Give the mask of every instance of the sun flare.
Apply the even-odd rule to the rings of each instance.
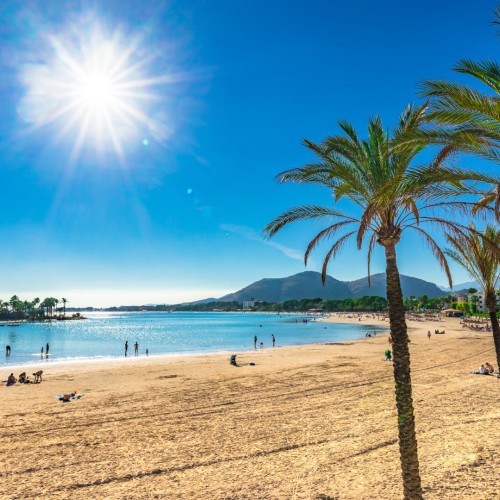
[[[47,37],[48,43],[38,63],[24,66],[21,78],[26,90],[17,110],[21,118],[32,125],[33,130],[52,127],[54,138],[69,138],[71,145],[71,160],[76,161],[86,145],[99,150],[113,150],[123,159],[126,147],[132,144],[144,144],[144,138],[152,136],[162,141],[166,138],[170,129],[157,114],[158,103],[164,101],[166,93],[164,87],[174,82],[178,76],[165,72],[157,73],[163,66],[157,63],[158,56],[146,50],[143,36],[126,36],[120,32],[107,32],[96,23],[89,29],[71,27],[66,34]]]

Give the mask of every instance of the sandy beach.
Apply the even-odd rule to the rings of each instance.
[[[1,416],[0,498],[194,498],[225,499],[233,498],[388,499],[402,498],[392,367],[384,358],[387,334],[354,342],[269,349],[238,355],[239,368],[230,366],[226,355],[131,359],[121,362],[46,366],[42,385],[0,386]],[[440,499],[499,498],[500,436],[500,378],[469,374],[487,360],[496,365],[491,333],[463,330],[457,318],[438,322],[410,322],[412,373],[421,470],[425,498]],[[64,404],[53,397],[77,389],[84,397]],[[426,336],[427,330],[447,330],[445,335]],[[327,321],[359,321],[345,316]],[[0,379],[5,381],[10,371],[3,369]],[[377,322],[365,317],[362,322],[368,326]]]

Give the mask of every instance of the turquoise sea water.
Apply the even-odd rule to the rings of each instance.
[[[85,313],[88,319],[77,321],[56,321],[41,323],[24,323],[19,326],[0,326],[0,366],[31,364],[97,359],[124,358],[124,342],[129,342],[128,357],[134,357],[134,342],[139,342],[139,356],[144,356],[147,347],[150,355],[170,355],[216,352],[240,352],[253,349],[253,336],[258,336],[258,346],[262,340],[265,349],[272,347],[271,334],[275,334],[277,347],[282,346],[348,340],[364,337],[367,331],[383,331],[383,329],[365,324],[360,325],[323,323],[312,321],[303,322],[304,316],[248,313]],[[50,344],[49,355],[41,357],[41,346],[45,348],[46,342]],[[5,345],[11,346],[11,354],[8,358],[5,353]]]

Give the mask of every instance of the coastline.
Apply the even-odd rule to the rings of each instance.
[[[252,340],[254,333],[269,346],[269,341],[265,338],[272,332],[276,334],[279,347],[297,346],[320,343],[329,339],[333,341],[350,340],[354,338],[364,339],[366,325],[361,325],[345,320],[345,324],[351,324],[356,327],[345,333],[345,339],[340,334],[339,328],[335,327],[327,332],[327,325],[321,326],[322,317],[317,315],[313,316],[304,313],[279,315],[278,324],[261,324],[257,319],[255,325],[249,325],[246,336],[224,343],[219,342],[214,344],[210,342],[210,332],[202,338],[209,339],[200,346],[197,342],[180,344],[168,344],[152,345],[146,340],[139,338],[141,345],[149,347],[149,357],[161,357],[170,358],[190,356],[242,353],[254,350]],[[133,358],[137,359],[131,351],[126,359],[123,355],[122,345],[114,339],[110,339],[90,353],[85,349],[70,349],[68,342],[63,350],[51,350],[50,356],[40,355],[35,348],[22,352],[16,351],[14,347],[15,356],[5,358],[5,363],[0,363],[0,375],[5,370],[33,369],[38,370],[62,364],[68,365],[75,364],[117,362],[121,360],[128,362]],[[53,348],[59,343],[57,337],[49,338],[45,333],[38,340],[43,346],[47,338]],[[303,334],[290,336],[290,332],[303,332],[303,320],[309,324],[304,327],[310,330]],[[129,316],[142,315],[144,313],[117,313],[118,319],[123,315]],[[138,358],[142,359],[146,358],[144,346]],[[279,325],[286,325],[287,329],[283,333],[279,331]],[[272,313],[252,313],[261,316],[270,316]],[[224,315],[234,316],[234,313],[218,313]],[[30,332],[22,332],[27,338]],[[147,324],[138,324],[138,329]],[[265,330],[264,339],[260,338]],[[114,342],[114,348],[108,348]],[[106,321],[102,326],[107,327]],[[207,313],[193,313],[205,315]],[[96,318],[89,318],[90,322]],[[381,328],[387,328],[386,324]]]
[[[387,335],[352,341],[276,348],[240,353],[237,359],[239,367],[230,367],[227,354],[188,356],[171,359],[160,357],[52,366],[46,367],[43,383],[0,388],[2,428],[0,434],[4,461],[0,466],[0,497],[115,498],[124,496],[181,498],[317,498],[321,495],[343,498],[402,498],[392,364],[383,361]],[[426,498],[474,498],[497,495],[500,436],[496,425],[500,412],[497,404],[500,379],[468,374],[486,360],[494,361],[492,334],[462,330],[457,320],[439,322],[439,329],[446,329],[446,335],[425,336],[432,323],[418,323],[410,327],[413,386],[422,475]],[[53,396],[76,390],[84,397],[64,404]]]

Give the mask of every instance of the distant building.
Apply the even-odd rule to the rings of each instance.
[[[489,311],[485,303],[485,294],[482,290],[474,293],[468,293],[467,300],[469,304],[476,304],[477,312],[484,313]],[[497,294],[497,305],[500,304],[500,295]]]
[[[255,305],[264,301],[257,301],[252,298],[251,300],[245,301],[242,302],[242,306],[243,310],[249,310],[255,307]]]
[[[461,303],[465,303],[468,302],[468,295],[466,294],[460,294],[462,295],[457,295],[453,297],[455,302]]]

